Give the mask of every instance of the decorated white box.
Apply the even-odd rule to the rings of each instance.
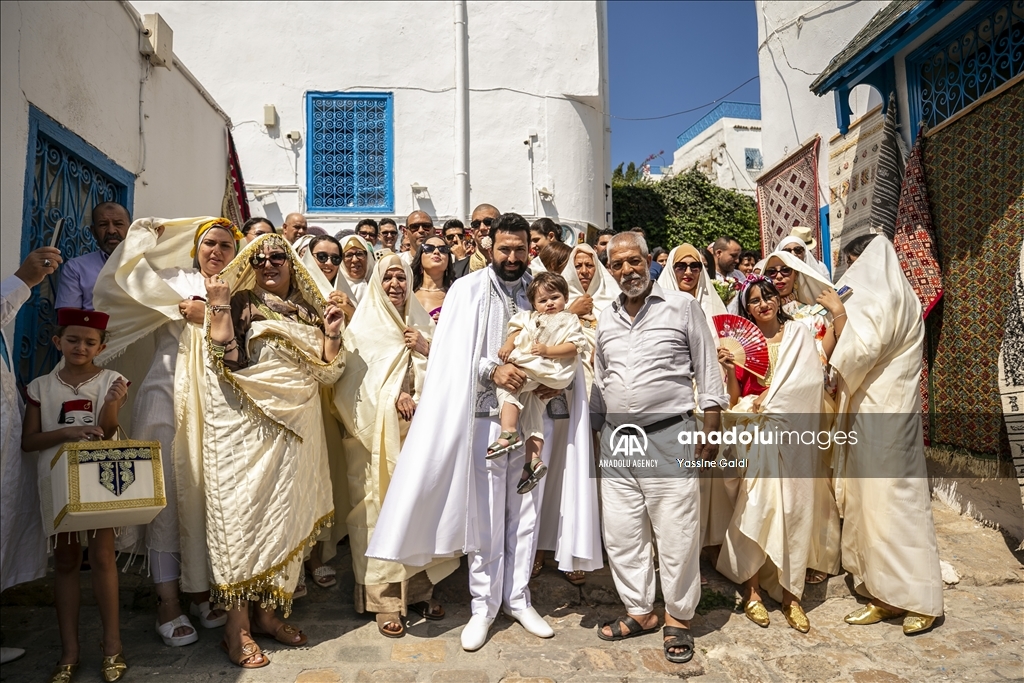
[[[108,441],[66,443],[51,460],[51,483],[54,517],[51,533],[58,533],[149,524],[166,505],[159,441],[112,440]]]

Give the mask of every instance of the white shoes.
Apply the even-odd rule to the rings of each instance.
[[[21,657],[25,654],[25,650],[20,648],[0,647],[0,664],[5,664]]]
[[[531,606],[519,611],[511,609],[507,607],[503,608],[503,612],[510,618],[520,623],[526,631],[540,638],[553,638],[554,632],[550,625],[539,615],[535,609]]]
[[[180,647],[194,643],[199,639],[198,633],[186,615],[182,614],[171,621],[161,624],[157,621],[156,626],[157,630],[165,645],[169,647]],[[191,628],[191,632],[182,636],[174,636],[174,631],[182,627]]]
[[[461,633],[461,643],[464,650],[470,652],[478,650],[485,644],[489,630],[495,619],[490,619],[482,615],[474,614]]]
[[[205,628],[210,629],[217,628],[225,625],[227,620],[227,614],[225,613],[218,617],[212,619],[208,617],[214,609],[208,600],[200,604],[190,603],[190,612],[192,616],[199,617],[201,625]]]

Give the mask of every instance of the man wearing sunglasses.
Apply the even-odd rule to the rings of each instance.
[[[443,237],[449,248],[452,256],[456,280],[465,275],[469,270],[470,259],[466,252],[464,224],[458,219],[450,219],[444,223],[442,230]]]
[[[423,241],[434,234],[434,227],[432,219],[426,212],[417,210],[413,212],[407,217],[405,233],[409,240],[409,247],[408,251],[402,253],[401,257],[407,263],[411,265],[412,259],[419,250],[419,248]]]
[[[492,248],[489,234],[492,225],[501,214],[492,204],[481,204],[476,207],[472,213],[470,226],[476,242],[477,248],[471,259],[469,270],[476,271],[486,267],[492,260]]]
[[[377,222],[373,219],[369,218],[364,218],[357,223],[356,228],[356,234],[363,238],[372,249],[376,250],[378,241],[379,230]]]
[[[381,249],[387,249],[397,253],[397,245],[399,231],[397,223],[392,218],[382,218],[379,223],[379,244]]]

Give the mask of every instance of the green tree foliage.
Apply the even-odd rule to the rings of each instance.
[[[759,225],[755,201],[746,195],[716,186],[695,167],[686,172],[655,182],[643,177],[631,162],[624,173],[621,164],[613,173],[613,220],[617,230],[627,230],[635,226],[644,227],[651,247],[659,245],[669,249],[687,241],[700,249],[722,235],[735,236],[744,248],[760,252]]]

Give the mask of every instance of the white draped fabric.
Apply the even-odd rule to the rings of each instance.
[[[348,434],[344,441],[349,497],[352,504],[346,520],[352,551],[353,569],[357,583],[365,586],[406,581],[424,569],[366,557],[366,550],[377,523],[380,508],[386,497],[410,423],[400,418],[395,404],[409,375],[413,380],[407,389],[415,401],[420,399],[427,362],[426,357],[407,348],[404,342],[404,329],[413,328],[429,340],[433,336],[434,322],[411,291],[412,271],[397,255],[386,255],[377,265],[366,294],[344,335],[344,346],[347,359],[345,372],[335,388],[333,401]],[[383,289],[382,278],[389,268],[401,268],[407,276],[407,295],[403,311],[397,310]],[[458,560],[442,560],[427,567],[428,578],[435,584],[457,568]]]
[[[774,253],[790,253],[788,252],[783,252],[783,248],[790,244],[795,244],[805,248],[805,254],[803,262],[812,269],[819,275],[831,283],[832,278],[830,273],[825,265],[814,257],[811,249],[807,248],[806,243],[800,238],[790,236],[783,239],[776,247]]]
[[[779,443],[777,439],[773,444],[736,444],[736,456],[749,462],[743,471],[733,513],[727,529],[717,563],[718,571],[739,584],[758,574],[760,584],[776,601],[781,601],[785,590],[800,598],[804,589],[805,571],[808,567],[833,574],[838,568],[839,536],[838,511],[832,496],[822,450],[814,443]],[[749,402],[742,402],[724,415],[725,427],[737,426],[751,432],[756,425],[762,433],[778,433],[791,430],[819,433],[824,389],[818,370],[820,365],[811,335],[803,325],[789,323],[785,327],[770,385],[759,413],[735,411],[749,409]]]
[[[0,411],[0,497],[0,582],[0,590],[44,576],[46,571],[46,538],[38,511],[40,507],[36,482],[36,468],[32,456],[23,453],[21,447],[23,406],[12,369],[16,359],[10,355],[13,349],[4,339],[8,356],[0,361],[0,388],[2,392],[2,407]],[[0,329],[13,322],[20,308],[31,294],[27,285],[13,274],[2,282],[2,303],[0,307]]]
[[[206,330],[206,394],[202,397],[203,473],[206,486],[206,521],[211,570],[212,600],[229,606],[248,599],[272,606],[281,605],[287,617],[301,568],[303,551],[334,518],[319,386],[336,383],[344,367],[343,351],[331,362],[322,361],[324,338],[321,329],[278,313],[265,305],[259,308],[268,319],[252,321],[244,342],[251,364],[231,371],[219,357]],[[229,286],[234,297],[257,286],[249,258],[269,244],[282,247],[290,257],[293,289],[322,317],[326,302],[291,246],[278,235],[262,235],[245,247],[220,276]]]
[[[924,328],[921,305],[902,270],[892,244],[882,236],[876,237],[838,283],[851,286],[852,294],[845,304],[848,320],[830,360],[839,377],[837,429],[858,434],[857,443],[833,447],[837,499],[843,519],[842,564],[852,575],[858,591],[894,606],[931,617],[943,614],[943,590],[931,504],[920,414],[919,386]]]
[[[475,469],[485,465],[480,453],[473,452],[477,392],[481,390],[475,373],[484,350],[492,287],[500,287],[491,268],[456,280],[445,299],[445,311],[436,330],[421,399],[397,466],[366,555],[420,567],[438,558],[453,557],[481,549],[480,520],[489,520],[487,492],[476,490]],[[569,433],[575,441],[567,448],[561,513],[564,521],[557,554],[561,568],[590,570],[601,566],[601,554],[595,481],[590,475],[589,422],[585,397],[579,396],[570,407]],[[582,372],[577,373],[577,383],[582,382]]]

